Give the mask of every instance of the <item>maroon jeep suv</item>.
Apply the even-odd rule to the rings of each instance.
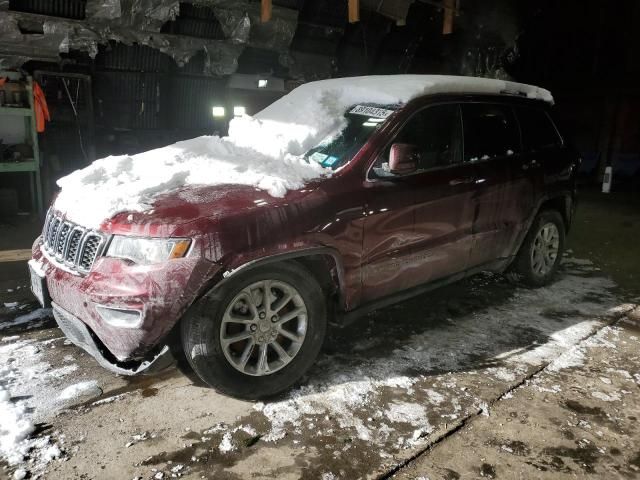
[[[123,375],[155,371],[173,361],[168,339],[179,338],[186,358],[200,378],[217,390],[237,397],[254,399],[273,395],[292,386],[313,364],[323,344],[329,322],[345,324],[367,312],[482,271],[503,272],[510,268],[532,287],[548,284],[558,269],[575,205],[575,175],[580,159],[558,130],[551,111],[552,102],[510,83],[507,88],[489,92],[468,80],[457,87],[450,82],[393,105],[359,100],[340,112],[341,132],[309,149],[300,157],[310,164],[320,164],[327,172],[278,197],[248,184],[187,185],[158,197],[147,212],[119,212],[94,229],[76,223],[54,204],[49,210],[42,235],[36,240],[30,265],[33,291],[43,304],[52,306],[58,325],[71,340],[94,356],[101,365]]]

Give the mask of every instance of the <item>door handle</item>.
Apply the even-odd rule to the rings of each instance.
[[[476,178],[470,177],[462,177],[464,178],[459,178],[450,180],[449,183],[450,186],[454,186],[474,183],[475,179]]]

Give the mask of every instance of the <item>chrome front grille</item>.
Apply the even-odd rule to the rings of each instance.
[[[70,236],[67,248],[67,252],[65,256],[71,264],[75,264],[81,241],[83,237],[84,231],[81,227],[75,227],[72,232]]]
[[[86,229],[69,221],[65,220],[49,211],[46,218],[42,235],[44,251],[71,269],[85,273],[90,270],[95,260],[101,253],[105,243],[105,237],[97,232]]]
[[[64,252],[64,250],[69,231],[71,229],[71,225],[67,222],[64,222],[59,229],[55,243],[55,248],[54,248],[56,256],[61,257]]]
[[[83,244],[83,248],[81,254],[79,258],[78,264],[82,269],[86,270],[90,269],[97,255],[99,247],[102,241],[102,237],[92,234],[88,234],[84,240]]]

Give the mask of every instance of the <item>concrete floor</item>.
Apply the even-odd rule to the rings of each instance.
[[[639,346],[640,342],[640,310],[636,314],[600,331],[596,337],[584,343],[584,363],[581,367],[561,370],[545,369],[494,404],[490,415],[475,417],[456,433],[447,437],[398,471],[392,478],[402,480],[422,478],[441,479],[503,478],[532,479],[582,478],[640,478],[640,453],[638,423],[640,416],[640,403],[637,398],[640,366]],[[609,344],[614,348],[602,347]]]
[[[636,426],[640,413],[639,311],[632,308],[639,298],[631,279],[639,272],[626,268],[611,268],[616,285],[606,269],[617,259],[614,253],[597,257],[598,265],[585,260],[582,231],[606,209],[582,208],[570,245],[572,250],[555,285],[534,291],[515,285],[498,276],[480,276],[373,314],[346,330],[333,332],[324,353],[301,386],[269,403],[244,402],[221,396],[199,383],[191,373],[175,367],[158,376],[129,379],[111,375],[75,346],[69,344],[48,319],[0,330],[0,362],[8,368],[7,381],[15,401],[27,404],[36,425],[35,439],[47,439],[35,445],[26,468],[32,476],[46,478],[291,478],[347,479],[358,478],[446,479],[486,478],[635,478],[640,475],[639,436]],[[0,301],[18,301],[19,307],[0,309],[0,326],[35,306],[22,303],[30,296],[14,287],[25,284],[26,276],[11,278],[3,266]],[[610,222],[621,227],[609,238],[626,240],[627,229],[637,233],[639,217],[619,218],[610,213]],[[80,396],[65,400],[60,393],[82,381],[95,385]],[[55,444],[62,451],[49,463],[42,461],[46,447]],[[624,245],[640,257],[640,247],[629,242]],[[15,467],[5,467],[0,476],[10,478]]]

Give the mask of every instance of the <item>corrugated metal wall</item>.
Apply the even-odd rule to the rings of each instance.
[[[95,61],[96,69],[94,76],[94,97],[96,101],[96,122],[107,127],[130,129],[162,129],[167,127],[167,121],[163,106],[163,97],[167,88],[167,75],[175,69],[175,62],[168,56],[150,47],[139,45],[127,45],[111,41],[108,45],[101,46]]]
[[[213,126],[211,107],[216,104],[224,104],[226,80],[194,74],[202,71],[203,58],[194,57],[185,67],[179,68],[170,57],[148,47],[137,45],[126,45],[113,42],[101,48],[96,59],[96,71],[94,75],[94,96],[96,100],[96,120],[98,124],[113,128],[150,130],[157,129],[200,130],[210,130]]]
[[[96,73],[94,78],[96,106],[95,110],[97,124],[115,128],[134,129],[159,129],[166,128],[166,115],[163,115],[162,98],[163,93],[166,88],[166,80],[164,74],[117,71],[102,71]]]
[[[170,99],[170,114],[171,128],[196,130],[214,126],[211,109],[215,105],[224,105],[225,99],[225,80],[204,77],[176,76],[171,78]]]
[[[9,9],[15,11],[61,17],[72,19],[85,19],[86,0],[9,0]]]
[[[212,8],[206,6],[180,2],[180,15],[173,21],[167,22],[162,28],[161,32],[204,38],[217,39],[221,40],[225,38],[223,30]]]
[[[147,46],[135,44],[133,45],[127,45],[113,41],[107,45],[100,46],[98,55],[96,58],[96,66],[98,69],[131,71],[150,72],[169,72],[175,64],[173,60],[167,55]]]

